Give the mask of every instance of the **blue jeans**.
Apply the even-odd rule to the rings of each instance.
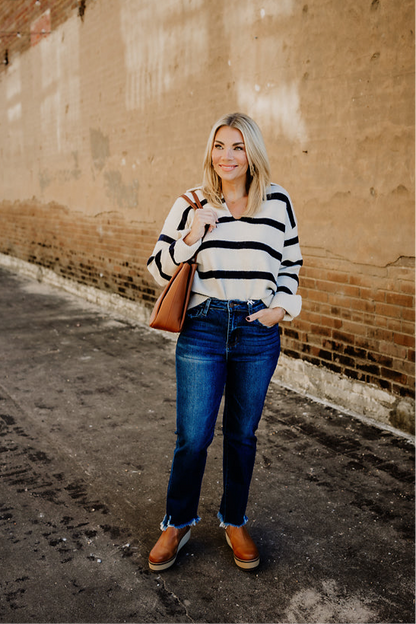
[[[171,526],[181,528],[200,521],[197,512],[208,447],[212,442],[220,403],[225,389],[225,399],[223,421],[223,494],[218,515],[223,525],[243,526],[247,520],[245,513],[256,454],[256,432],[260,419],[268,386],[277,363],[280,351],[280,336],[278,326],[266,327],[256,320],[251,322],[246,321],[246,316],[266,307],[262,301],[228,301],[209,299],[188,311],[184,327],[179,337],[176,352],[177,398],[177,440],[168,488],[166,514],[160,528]]]

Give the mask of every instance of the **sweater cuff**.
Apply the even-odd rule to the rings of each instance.
[[[298,316],[301,310],[302,304],[302,299],[300,295],[290,295],[286,293],[277,293],[271,301],[270,308],[274,308],[279,307],[283,308],[286,312],[285,316],[282,321],[291,321]]]
[[[195,254],[198,250],[201,244],[201,239],[192,245],[191,246],[186,244],[183,240],[191,230],[189,229],[183,231],[181,238],[176,241],[174,249],[174,259],[177,264],[190,260]]]

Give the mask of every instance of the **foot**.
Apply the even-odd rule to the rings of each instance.
[[[249,534],[245,526],[239,527],[227,526],[225,533],[228,545],[232,548],[236,565],[241,568],[246,569],[252,569],[258,567],[260,560],[259,554],[257,548]]]
[[[188,526],[181,529],[177,529],[173,527],[169,527],[164,531],[162,533],[159,539],[151,551],[148,560],[149,568],[154,571],[161,571],[169,568],[175,563],[178,552],[188,541],[190,537],[191,531],[190,527]]]

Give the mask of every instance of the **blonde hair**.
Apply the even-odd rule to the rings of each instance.
[[[257,124],[248,116],[242,113],[233,113],[222,116],[213,126],[207,143],[203,166],[203,184],[202,188],[205,198],[214,206],[219,208],[223,207],[222,196],[222,181],[215,171],[212,164],[212,152],[217,131],[224,126],[238,129],[243,137],[249,167],[247,172],[246,187],[248,195],[247,206],[243,216],[253,215],[260,207],[262,203],[266,198],[266,191],[270,181],[270,166],[262,134]]]

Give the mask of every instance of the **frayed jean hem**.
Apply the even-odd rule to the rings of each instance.
[[[238,525],[237,525],[230,523],[226,523],[221,513],[219,512],[217,515],[220,521],[220,528],[227,528],[228,526],[232,526],[238,528],[239,528],[245,525],[248,521],[247,515],[246,517],[244,514],[244,519],[242,524]]]
[[[201,519],[199,516],[187,523],[179,525],[176,525],[171,522],[171,516],[169,516],[169,518],[166,514],[163,520],[160,525],[160,529],[164,532],[167,528],[172,527],[177,529],[181,529],[184,528],[188,526],[195,526]]]

